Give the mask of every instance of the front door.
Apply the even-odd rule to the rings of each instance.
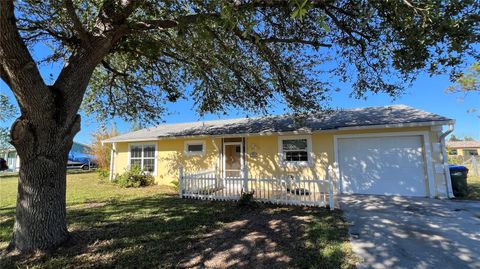
[[[243,177],[243,146],[242,142],[224,142],[223,156],[224,172],[224,177],[229,178],[239,178]]]

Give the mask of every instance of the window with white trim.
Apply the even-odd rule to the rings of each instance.
[[[185,144],[185,153],[188,155],[203,155],[205,152],[205,142],[203,141],[186,141]]]
[[[311,160],[310,153],[311,149],[311,142],[309,137],[303,136],[305,137],[284,137],[279,139],[279,150],[281,158],[282,163],[287,164],[295,164],[308,165]]]
[[[141,168],[143,171],[148,172],[153,174],[155,173],[156,151],[156,144],[145,144],[141,145],[139,144],[135,144],[130,146],[130,167],[136,166]]]

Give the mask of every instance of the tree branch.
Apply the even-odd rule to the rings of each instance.
[[[129,29],[134,30],[151,30],[160,28],[165,29],[176,27],[178,24],[178,22],[173,20],[148,20],[150,21],[138,22],[129,26]]]
[[[125,0],[120,2],[119,7],[114,0],[105,0],[99,13],[94,27],[94,31],[89,35],[88,42],[88,46],[84,46],[73,51],[68,60],[67,63],[60,73],[53,86],[55,89],[64,89],[69,93],[65,95],[66,104],[69,104],[69,113],[76,113],[81,104],[85,92],[92,74],[96,67],[100,64],[111,49],[127,32],[126,23],[126,19],[135,11],[135,7],[142,1],[130,0]],[[76,30],[80,33],[85,30],[78,19],[77,27],[81,26],[83,30]],[[76,15],[72,5],[69,12],[72,16]]]
[[[89,46],[89,42],[90,38],[89,34],[83,25],[76,13],[72,0],[65,0],[64,2],[69,18],[72,20],[74,27],[78,34],[84,45]]]
[[[130,25],[130,29],[137,30],[149,30],[156,29],[160,28],[165,29],[177,27],[179,25],[186,25],[198,22],[202,20],[213,19],[217,19],[221,17],[220,13],[198,13],[200,14],[195,14],[183,16],[171,20],[169,19],[165,19],[151,20],[140,22]]]
[[[296,43],[310,45],[314,47],[325,47],[329,48],[332,47],[332,44],[328,44],[315,41],[308,40],[304,40],[299,38],[284,38],[270,37],[268,38],[264,38],[259,40],[259,42],[266,43]]]
[[[350,27],[346,27],[344,23],[343,23],[331,12],[327,9],[324,9],[325,12],[339,28],[346,33],[353,39],[358,43],[359,41],[359,39],[355,38],[352,33],[354,33],[360,36],[364,39],[368,41],[370,41],[371,37],[368,36],[363,33],[360,32],[355,30]]]
[[[2,65],[0,65],[0,79],[4,81],[10,88],[12,87],[10,78],[9,78],[8,74],[5,69],[4,69]]]
[[[32,57],[20,35],[16,26],[16,19],[14,13],[14,5],[13,0],[0,0],[0,74],[3,80],[7,82],[10,88],[14,94],[19,104],[22,111],[32,115],[37,115],[37,110],[43,107],[45,109],[48,104],[45,104],[44,99],[49,92]]]
[[[103,67],[109,71],[117,75],[122,76],[127,76],[129,75],[125,73],[117,70],[110,65],[107,61],[103,60],[101,62]]]
[[[286,80],[283,71],[282,73],[282,68],[278,64],[278,62],[274,60],[276,58],[273,51],[264,43],[260,42],[256,42],[261,39],[259,38],[258,34],[247,33],[243,31],[236,26],[233,30],[234,34],[240,39],[245,41],[249,41],[253,45],[257,47],[259,51],[261,51],[267,55],[266,59],[268,62],[273,73],[277,75],[279,79],[279,84],[282,91],[286,91],[288,87],[285,83]]]

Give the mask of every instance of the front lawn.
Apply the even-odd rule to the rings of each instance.
[[[88,267],[138,267],[142,268],[157,267],[222,267],[271,268],[286,267],[309,268],[353,268],[355,261],[348,240],[347,225],[342,218],[340,211],[330,212],[323,208],[307,208],[280,206],[261,206],[255,209],[238,209],[234,203],[179,199],[171,188],[164,186],[155,186],[139,189],[123,189],[113,185],[99,182],[94,173],[69,175],[67,186],[67,200],[69,228],[73,239],[53,254],[38,254],[27,257],[22,257],[4,251],[9,242],[14,220],[16,184],[16,178],[0,178],[0,251],[3,251],[0,268],[19,267],[65,268]]]
[[[477,176],[469,175],[467,179],[468,191],[468,195],[466,199],[475,200],[480,200],[480,176]]]

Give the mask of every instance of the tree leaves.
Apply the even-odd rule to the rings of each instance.
[[[295,7],[292,12],[291,14],[291,18],[298,19],[303,22],[303,19],[306,15],[311,6],[311,4],[309,0],[305,0],[301,1],[295,0]]]
[[[4,121],[10,118],[15,116],[16,112],[16,109],[14,105],[10,103],[8,98],[6,95],[0,94],[0,121]]]
[[[11,148],[13,146],[9,143],[10,139],[10,133],[8,128],[4,127],[0,127],[0,150],[3,149]]]
[[[452,92],[463,92],[468,93],[466,92],[480,91],[480,62],[477,62],[473,64],[473,65],[469,67],[467,71],[459,76],[456,80],[456,84],[451,86],[447,89],[447,91]]]

